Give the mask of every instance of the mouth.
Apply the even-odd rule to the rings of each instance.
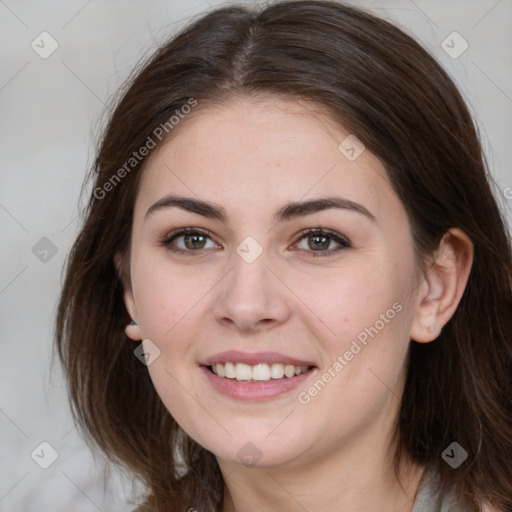
[[[308,372],[314,368],[314,366],[306,365],[298,365],[278,363],[266,364],[268,363],[260,363],[253,365],[237,362],[227,362],[225,363],[217,363],[206,367],[210,372],[221,378],[230,379],[242,382],[267,382],[284,379],[290,379]]]
[[[200,363],[200,367],[211,389],[227,397],[247,401],[264,401],[288,393],[302,384],[317,373],[318,367],[311,362],[282,354],[271,352],[248,353],[237,351],[228,351],[216,355]]]

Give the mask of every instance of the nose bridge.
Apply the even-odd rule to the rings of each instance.
[[[258,243],[254,237],[249,236],[244,239],[236,248],[232,258],[233,270],[229,279],[229,291],[233,292],[241,298],[246,296],[261,300],[265,300],[267,295],[271,292],[268,281],[268,276],[269,272],[268,267],[269,263],[268,252],[264,250],[263,246]]]
[[[269,268],[271,263],[268,257],[268,252],[252,237],[247,237],[236,248],[232,256],[231,270],[224,281],[221,292],[216,299],[215,314],[219,321],[225,321],[229,319],[241,329],[248,330],[255,328],[259,322],[267,323],[272,320],[278,323],[283,321],[287,316],[287,305],[284,293],[284,287],[280,287],[277,279]]]

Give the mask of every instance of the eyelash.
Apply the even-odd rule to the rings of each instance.
[[[323,257],[330,256],[344,249],[352,247],[350,241],[333,231],[321,228],[310,228],[300,234],[300,238],[295,243],[295,244],[312,235],[327,237],[340,244],[337,248],[327,251],[315,251],[303,249],[298,249],[304,252],[311,253],[313,257]],[[196,251],[187,249],[171,248],[170,245],[175,239],[188,235],[198,235],[210,238],[211,240],[211,234],[209,231],[195,228],[183,228],[168,234],[160,241],[160,245],[175,253],[191,255],[195,252],[201,252],[200,249]]]

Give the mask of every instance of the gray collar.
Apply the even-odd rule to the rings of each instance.
[[[440,475],[434,471],[430,471],[423,476],[413,507],[412,512],[468,512],[455,502],[453,491],[447,495],[443,496],[440,493],[439,487],[440,481]]]

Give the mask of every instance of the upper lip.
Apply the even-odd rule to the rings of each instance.
[[[224,364],[228,362],[237,363],[244,363],[250,365],[256,365],[262,363],[270,364],[275,363],[288,364],[296,366],[316,366],[311,362],[302,360],[283,354],[275,352],[263,352],[251,353],[231,350],[218,353],[206,359],[202,364],[206,366],[211,366],[218,363]]]

